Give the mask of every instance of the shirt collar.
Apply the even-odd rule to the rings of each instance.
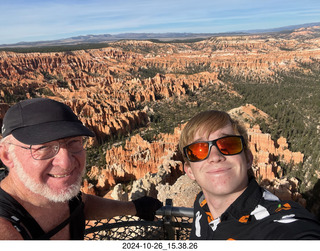
[[[245,223],[247,221],[249,217],[251,212],[255,209],[261,199],[262,195],[262,190],[254,178],[250,178],[249,181],[248,186],[245,190],[229,207],[222,215],[222,221],[230,216],[240,221],[243,217]]]
[[[262,196],[262,191],[260,187],[254,178],[250,178],[248,185],[244,192],[235,200],[221,216],[221,221],[228,219],[230,217],[234,218],[240,221],[243,217],[245,223],[249,217],[251,212],[255,209],[259,202]],[[214,219],[211,214],[206,201],[204,194],[203,195],[202,191],[198,201],[200,206],[205,212],[207,214],[208,218],[207,218],[209,223],[213,221]]]

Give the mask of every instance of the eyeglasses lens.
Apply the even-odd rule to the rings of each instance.
[[[75,138],[70,140],[66,142],[59,142],[59,141],[47,143],[48,144],[39,145],[35,145],[31,147],[31,153],[34,159],[41,160],[49,159],[53,157],[59,152],[61,145],[66,145],[66,149],[71,153],[75,154],[81,152],[85,147],[87,140],[85,137],[83,138],[78,137],[80,138]]]
[[[67,148],[69,152],[73,153],[77,153],[82,151],[83,149],[84,151],[85,146],[87,141],[86,138],[81,138],[77,139],[74,139],[66,143],[66,148]]]
[[[58,152],[59,148],[59,144],[57,141],[57,144],[48,144],[32,146],[31,149],[31,153],[34,159],[41,160],[48,159],[55,155]]]

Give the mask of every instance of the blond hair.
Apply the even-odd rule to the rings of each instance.
[[[183,156],[184,160],[188,162],[187,158],[183,154],[183,148],[194,140],[196,133],[198,133],[207,137],[212,133],[216,131],[221,128],[225,127],[230,122],[234,130],[235,134],[240,135],[244,137],[245,145],[245,149],[247,149],[248,142],[248,138],[247,133],[244,127],[240,123],[240,122],[236,120],[231,118],[231,117],[227,112],[214,110],[209,110],[201,112],[190,119],[183,129],[180,136],[179,145],[179,149]]]

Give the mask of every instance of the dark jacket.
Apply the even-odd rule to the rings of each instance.
[[[0,217],[4,218],[11,222],[12,224],[22,236],[24,239],[35,240],[47,240],[60,230],[65,226],[70,223],[70,233],[71,239],[76,240],[83,240],[84,238],[85,223],[84,210],[84,205],[81,198],[81,193],[69,201],[70,217],[53,229],[46,234],[35,220],[23,207],[20,203],[19,203],[11,196],[2,189],[0,187]]]
[[[279,240],[320,239],[320,224],[313,215],[297,203],[290,201],[281,201],[273,194],[259,186],[255,180],[251,179],[247,188],[229,207],[219,218],[213,219],[210,212],[202,191],[197,196],[194,205],[194,219],[190,239],[195,240],[199,239],[214,240]]]

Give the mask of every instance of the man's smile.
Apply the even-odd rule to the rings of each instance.
[[[51,177],[56,178],[63,178],[71,175],[69,174],[59,174],[61,175],[47,174]]]

